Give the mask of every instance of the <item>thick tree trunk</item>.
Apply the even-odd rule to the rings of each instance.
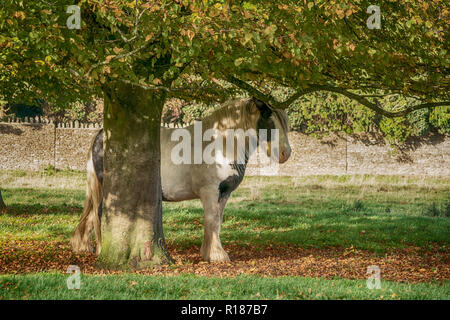
[[[2,209],[6,208],[6,206],[4,202],[2,197],[1,190],[0,191],[0,209]]]
[[[102,232],[102,250],[97,263],[99,267],[111,269],[140,269],[157,264],[167,263],[171,260],[165,245],[162,227],[162,222],[160,164],[160,124],[161,114],[165,99],[165,94],[160,92],[145,90],[139,87],[119,82],[113,82],[104,88],[105,96],[104,123],[104,166]]]

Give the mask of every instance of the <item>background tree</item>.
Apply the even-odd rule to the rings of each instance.
[[[448,11],[443,1],[421,2],[385,2],[381,5],[382,25],[381,30],[371,30],[366,27],[368,1],[239,1],[210,1],[162,0],[158,1],[102,0],[82,0],[77,3],[81,9],[82,24],[80,31],[66,28],[68,0],[48,2],[27,2],[20,0],[10,0],[0,11],[0,93],[10,102],[40,96],[56,106],[69,107],[73,102],[89,100],[94,96],[104,96],[104,124],[105,132],[103,249],[98,261],[100,265],[113,268],[140,268],[170,260],[164,245],[161,217],[159,130],[162,109],[166,100],[171,97],[209,101],[223,100],[240,89],[278,108],[286,108],[304,94],[325,90],[349,97],[384,116],[400,116],[417,109],[448,105],[448,58],[444,40],[447,29]],[[409,99],[408,104],[394,110],[386,110],[375,98],[393,93],[402,95]],[[288,98],[280,102],[271,94],[270,88],[287,90]]]

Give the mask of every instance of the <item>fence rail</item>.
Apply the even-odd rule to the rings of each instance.
[[[35,117],[26,117],[22,118],[18,117],[7,117],[1,120],[0,122],[7,123],[13,123],[36,124],[54,124],[58,128],[103,128],[102,124],[98,123],[82,122],[77,120],[71,121],[66,121],[60,122],[44,117],[37,116]],[[161,126],[171,128],[181,128],[187,125],[180,125],[177,123],[172,122],[166,123],[161,122]]]

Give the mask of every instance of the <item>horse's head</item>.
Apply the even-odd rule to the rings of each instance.
[[[271,129],[278,129],[279,148],[278,152],[279,156],[279,163],[283,163],[287,161],[290,156],[291,152],[291,148],[289,144],[288,135],[289,128],[288,119],[287,115],[284,110],[270,108],[266,103],[255,98],[253,98],[251,103],[254,103],[256,107],[259,112],[259,118],[257,121],[256,130],[259,131],[259,129],[267,129],[267,156],[270,157],[272,148],[271,145],[272,141],[277,137],[271,134]]]

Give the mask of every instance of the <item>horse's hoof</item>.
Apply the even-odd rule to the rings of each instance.
[[[202,253],[202,257],[204,261],[213,262],[230,262],[230,259],[227,253],[221,248],[216,248],[218,249],[211,249],[209,253]]]

